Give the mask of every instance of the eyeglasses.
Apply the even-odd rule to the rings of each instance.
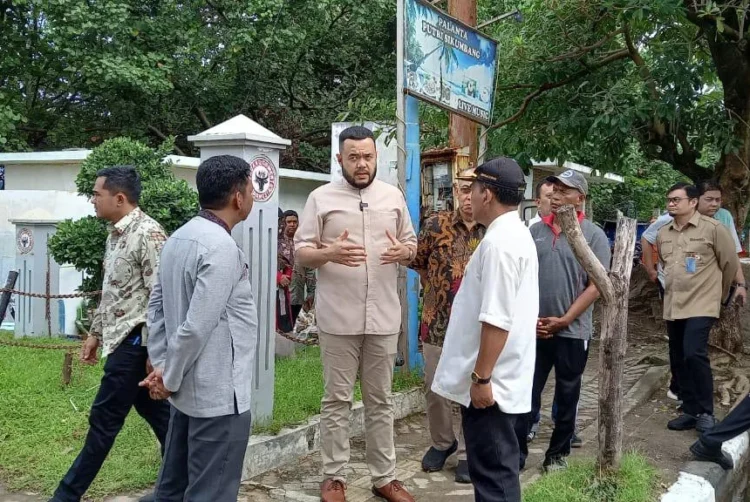
[[[669,204],[673,204],[677,205],[678,204],[683,200],[688,200],[691,198],[687,197],[668,197],[667,199],[667,203]]]

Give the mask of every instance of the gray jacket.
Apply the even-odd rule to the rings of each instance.
[[[203,418],[242,413],[250,409],[252,381],[257,340],[257,314],[244,254],[224,228],[202,217],[196,217],[175,232],[167,241],[162,252],[157,282],[150,298],[148,313],[148,352],[154,368],[164,368],[164,386],[174,393],[170,399],[173,406],[189,416]]]

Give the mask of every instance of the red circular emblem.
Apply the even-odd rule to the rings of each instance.
[[[277,175],[275,167],[272,161],[263,154],[254,158],[250,162],[251,174],[251,178],[253,186],[253,197],[256,202],[265,202],[271,199],[277,185]]]

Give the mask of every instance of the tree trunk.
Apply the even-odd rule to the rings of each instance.
[[[558,221],[577,259],[599,290],[603,303],[599,355],[599,423],[598,438],[599,442],[598,465],[600,470],[610,471],[618,469],[622,454],[623,422],[622,410],[623,394],[622,384],[624,361],[627,345],[627,328],[629,289],[632,270],[636,233],[636,220],[624,217],[619,213],[614,252],[609,277],[605,270],[588,246],[581,231],[572,206],[568,206],[558,211],[557,215]]]
[[[729,118],[734,124],[734,134],[738,148],[736,152],[723,153],[715,168],[716,175],[722,188],[723,205],[733,216],[738,235],[742,235],[750,206],[750,53],[747,49],[747,43],[737,43],[729,41],[724,36],[713,33],[707,33],[707,39],[712,56],[716,64],[717,72],[724,88],[724,104]],[[721,318],[712,330],[710,342],[735,354],[742,350],[742,341],[739,310],[734,307],[722,309]]]
[[[734,303],[727,307],[722,308],[720,317],[713,327],[710,334],[709,343],[722,348],[733,354],[739,354],[743,348],[743,344],[740,321],[740,306]]]

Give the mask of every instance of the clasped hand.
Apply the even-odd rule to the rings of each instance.
[[[166,389],[163,380],[163,369],[157,368],[152,370],[145,379],[139,383],[139,386],[148,388],[150,397],[155,400],[162,400],[166,399],[172,395],[172,392]]]

